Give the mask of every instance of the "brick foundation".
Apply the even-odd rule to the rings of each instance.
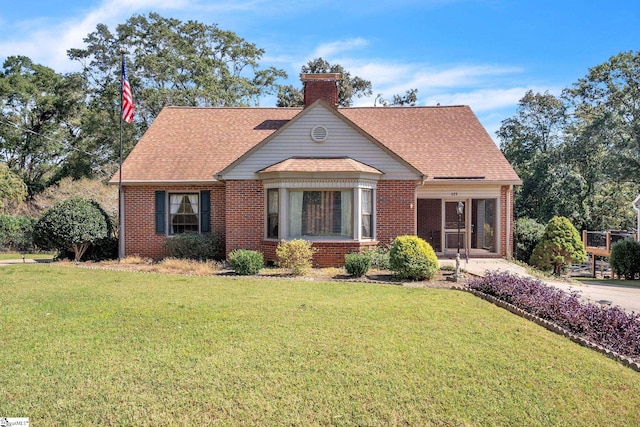
[[[354,241],[352,242],[313,242],[312,245],[316,252],[313,258],[313,265],[315,268],[338,267],[344,266],[345,260],[345,255],[349,253],[362,252],[369,248],[377,245],[378,241],[358,242]],[[276,248],[280,242],[276,241],[266,240],[262,242],[262,251],[265,258],[265,262],[275,262],[275,258]]]

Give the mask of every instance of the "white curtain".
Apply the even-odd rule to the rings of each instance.
[[[189,202],[191,206],[191,208],[194,214],[198,214],[198,195],[196,194],[192,194],[188,196]]]
[[[302,233],[302,215],[303,195],[303,191],[295,190],[293,191],[289,191],[289,237],[294,238],[300,237]]]
[[[173,194],[171,195],[170,196],[170,213],[173,215],[177,214],[181,205],[182,197],[182,195],[179,195]]]
[[[341,235],[348,237],[353,237],[353,233],[352,229],[353,223],[353,191],[341,191]]]

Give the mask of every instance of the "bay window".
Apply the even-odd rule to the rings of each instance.
[[[369,240],[375,238],[375,180],[292,180],[280,179],[265,183],[266,190],[265,211],[265,238],[270,239],[289,239],[300,238],[317,241],[330,240]]]

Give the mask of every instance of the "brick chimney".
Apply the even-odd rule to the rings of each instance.
[[[337,109],[338,105],[338,81],[340,77],[340,73],[310,73],[306,74],[301,74],[301,79],[303,83],[304,101],[304,107],[306,108],[318,99],[322,99],[329,103],[333,107]]]

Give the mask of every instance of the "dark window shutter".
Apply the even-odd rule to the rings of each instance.
[[[203,233],[207,233],[211,231],[210,226],[210,212],[211,208],[210,197],[210,190],[202,190],[200,193],[200,231]]]
[[[155,230],[156,234],[166,234],[166,191],[155,191]]]

